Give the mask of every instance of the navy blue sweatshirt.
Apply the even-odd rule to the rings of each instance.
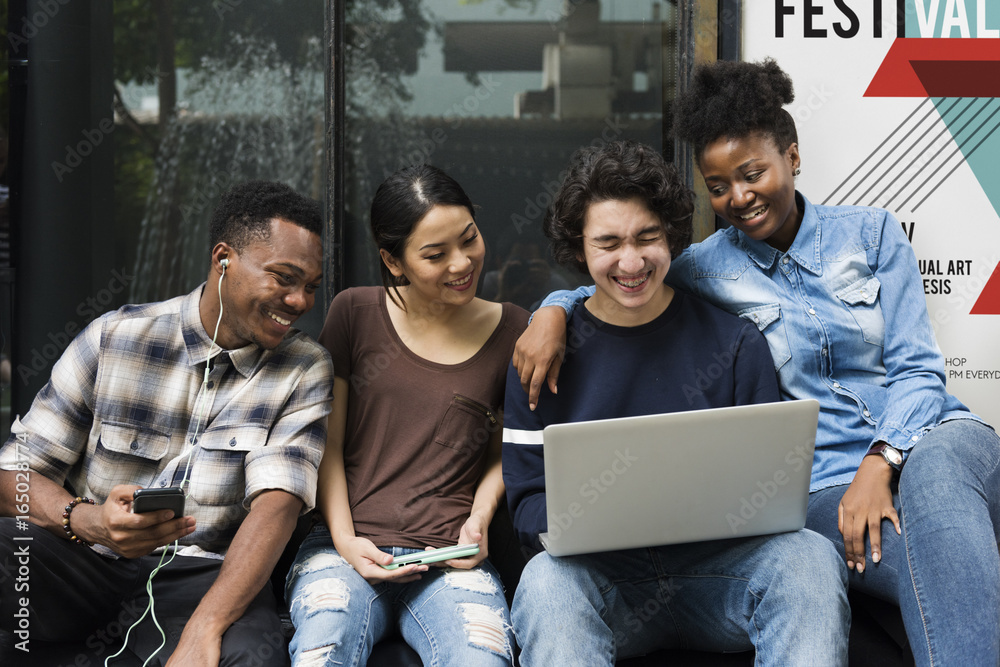
[[[661,315],[649,323],[634,327],[617,327],[597,319],[584,307],[575,308],[568,324],[566,356],[559,375],[557,396],[543,386],[536,411],[532,412],[513,366],[509,367],[506,385],[503,442],[503,475],[513,523],[521,543],[539,549],[538,534],[547,531],[542,429],[552,424],[780,401],[775,370],[765,339],[755,325],[677,290],[672,301]]]

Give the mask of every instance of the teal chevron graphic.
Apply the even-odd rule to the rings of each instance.
[[[943,112],[955,102],[955,98],[940,98],[934,103],[937,109],[955,141],[998,215],[1000,217],[1000,161],[997,157],[1000,153],[1000,98],[983,98],[975,101],[983,106],[980,117],[970,123],[966,117]]]
[[[1000,216],[1000,164],[996,159],[1000,145],[1000,39],[906,38],[895,40],[865,93],[865,97],[900,97],[921,98],[932,101],[937,114],[954,140],[955,147],[943,152],[935,151],[931,158],[941,163],[929,170],[927,178],[914,182],[909,180],[905,185],[914,186],[917,190],[895,203],[915,210],[966,161]],[[920,117],[924,121],[930,120],[921,110]],[[890,206],[892,199],[880,205]]]

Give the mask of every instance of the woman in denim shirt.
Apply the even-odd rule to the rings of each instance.
[[[851,586],[899,605],[917,665],[997,665],[1000,658],[1000,441],[994,431],[946,390],[944,364],[931,327],[916,259],[899,222],[886,210],[851,206],[816,206],[794,189],[801,162],[793,119],[782,107],[793,100],[792,82],[773,60],[758,63],[719,62],[699,68],[691,88],[677,103],[676,134],[692,143],[716,213],[733,225],[692,246],[674,262],[666,280],[756,324],[768,340],[784,399],[815,398],[821,405],[807,526],[831,539],[845,554]],[[554,392],[558,369],[557,343],[565,324],[562,311],[542,308],[515,350],[515,363],[534,400],[545,375]],[[543,304],[571,308],[593,288],[553,294]]]

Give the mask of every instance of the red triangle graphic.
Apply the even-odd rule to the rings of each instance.
[[[997,97],[997,74],[1000,69],[1000,40],[973,38],[896,38],[866,90],[864,97]]]
[[[969,314],[987,314],[1000,315],[1000,264],[998,264],[979,297]]]

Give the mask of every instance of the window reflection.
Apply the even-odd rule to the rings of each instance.
[[[115,139],[115,182],[116,250],[123,266],[134,267],[126,302],[136,303],[156,301],[188,292],[205,279],[209,217],[221,193],[237,182],[256,178],[282,181],[319,200],[324,196],[322,151],[324,108],[323,0],[297,1],[294,12],[282,0],[247,0],[206,3],[155,3],[156,13],[144,3],[118,0],[114,3]],[[316,334],[322,316],[312,314]]]
[[[672,98],[676,67],[676,7],[672,3],[649,0],[622,2],[587,0],[346,0],[346,121],[345,210],[346,276],[348,285],[378,284],[378,268],[371,260],[366,215],[375,188],[388,175],[404,165],[426,162],[439,166],[461,182],[478,208],[477,220],[489,247],[488,269],[479,288],[482,296],[531,306],[550,289],[574,285],[588,279],[554,265],[540,225],[572,153],[581,146],[628,138],[661,147],[672,154],[663,129],[670,124],[664,109]]]

